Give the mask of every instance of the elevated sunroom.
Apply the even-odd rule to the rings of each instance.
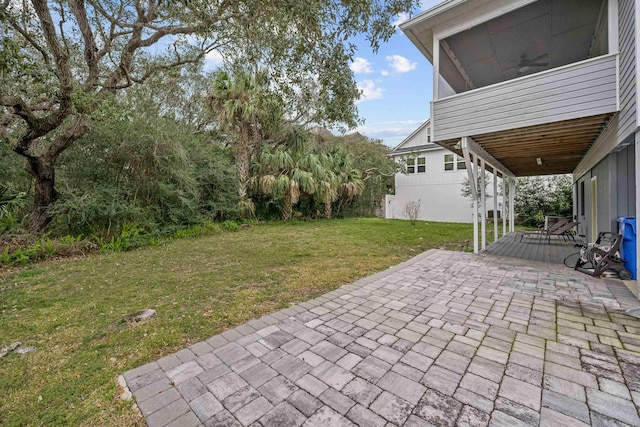
[[[455,152],[462,137],[470,137],[516,176],[540,175],[572,172],[619,108],[617,0],[448,0],[401,25],[402,30],[434,65],[433,85],[435,94],[431,106],[432,140]]]

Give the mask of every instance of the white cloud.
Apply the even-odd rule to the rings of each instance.
[[[411,15],[410,14],[406,12],[403,12],[399,14],[396,19],[393,23],[394,26],[397,27],[404,22],[410,19],[411,17]]]
[[[389,71],[385,70],[381,70],[380,73],[383,76],[387,76],[389,75]]]
[[[367,74],[372,73],[373,71],[371,67],[371,63],[366,59],[361,57],[356,57],[353,62],[350,66],[350,69],[356,74],[362,73]]]
[[[402,121],[386,121],[369,123],[359,127],[354,130],[370,138],[381,139],[387,145],[393,147],[399,144],[419,126],[425,121],[423,120],[404,120]]]
[[[207,61],[209,61],[214,65],[219,65],[223,62],[223,58],[222,54],[218,51],[217,50],[213,50],[208,53],[207,53],[205,57]]]
[[[415,69],[417,66],[417,62],[412,62],[406,58],[400,55],[391,55],[386,57],[387,61],[393,70],[399,73],[405,73]]]
[[[382,98],[383,89],[376,86],[376,83],[372,80],[365,80],[357,84],[358,89],[362,92],[358,102],[366,101],[371,100],[378,99]]]

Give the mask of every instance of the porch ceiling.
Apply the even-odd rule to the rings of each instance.
[[[612,113],[589,117],[497,132],[469,136],[496,159],[517,176],[533,176],[572,173],[593,143],[604,129],[611,118]],[[460,149],[455,148],[460,139],[445,140],[435,142],[458,154],[462,154]],[[536,158],[542,158],[542,165],[537,165]]]
[[[449,37],[445,41],[450,50],[449,54],[454,56],[473,84],[474,88],[482,87],[524,75],[535,73],[586,59],[601,54],[592,52],[599,14],[604,4],[603,0],[539,0],[531,4]],[[520,68],[519,64],[524,58],[543,65]],[[446,78],[449,70],[443,69]]]

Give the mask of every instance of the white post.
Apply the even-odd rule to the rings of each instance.
[[[486,169],[485,159],[481,157],[481,171],[480,176],[478,181],[480,185],[481,197],[481,246],[482,250],[486,249],[486,219],[487,215],[486,200],[486,183],[484,182]]]
[[[498,195],[498,188],[497,183],[498,177],[497,170],[494,165],[493,174],[493,195],[494,201],[493,205],[494,207],[493,211],[494,233],[494,242],[498,241],[498,199],[497,201]]]
[[[505,176],[503,172],[502,179],[502,217],[503,235],[507,235],[506,220],[506,204],[507,206],[506,191],[507,181],[505,178]]]
[[[439,62],[440,52],[440,43],[438,38],[434,36],[433,41],[433,99],[434,101],[439,99],[439,86],[440,66]],[[432,122],[432,128],[433,126],[433,120]]]
[[[515,211],[514,207],[515,195],[515,179],[511,178],[509,180],[509,201],[510,199],[509,208],[509,231],[514,233],[515,221]]]
[[[473,198],[473,220],[474,228],[473,226],[474,240],[474,253],[479,253],[478,246],[478,200],[477,196]],[[472,169],[473,179],[471,185],[475,186],[477,182],[477,168],[478,170],[477,161],[477,154],[472,153]]]

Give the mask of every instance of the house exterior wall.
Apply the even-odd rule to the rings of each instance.
[[[636,27],[635,16],[635,0],[618,0],[619,4],[619,48],[620,54],[619,61],[620,75],[619,73],[620,85],[620,115],[618,127],[618,142],[622,141],[635,131],[637,125],[636,120],[636,37],[635,31]]]
[[[578,228],[578,234],[585,236],[587,241],[593,241],[592,214],[591,208],[593,197],[591,183],[595,177],[597,192],[595,196],[597,200],[597,223],[596,234],[603,231],[618,232],[617,218],[624,216],[635,216],[636,211],[635,182],[635,146],[631,144],[619,151],[611,153],[575,182],[574,188],[575,200],[574,213],[579,223]],[[584,215],[582,210],[583,196],[584,198]],[[584,195],[582,193],[582,184],[585,188]]]
[[[617,217],[624,216],[636,216],[635,175],[635,154],[636,148],[634,144],[630,144],[623,150],[612,154],[615,162],[615,174],[613,174],[614,181],[612,181],[612,190],[610,194],[615,198],[615,204],[617,213]]]
[[[472,223],[472,212],[470,199],[462,196],[462,185],[467,174],[465,170],[444,171],[444,155],[452,153],[442,148],[438,148],[421,152],[411,153],[411,157],[425,157],[426,171],[422,173],[408,174],[396,173],[395,182],[395,196],[388,197],[385,203],[385,218],[407,219],[403,212],[405,206],[408,202],[420,200],[421,207],[419,219],[427,221]]]
[[[592,241],[592,221],[591,206],[593,198],[591,191],[591,181],[594,177],[597,181],[597,232],[604,231],[617,232],[617,218],[623,216],[636,216],[636,196],[635,133],[637,126],[636,30],[635,13],[635,0],[618,0],[619,9],[618,20],[619,60],[619,111],[592,146],[574,172],[576,204],[574,211],[579,222],[578,233],[586,236],[587,241]],[[582,198],[581,187],[583,182],[585,186],[584,202],[586,206],[585,216],[581,211]]]
[[[431,142],[429,132],[430,127],[427,125],[423,125],[407,140],[402,144],[402,148],[404,149],[422,146],[427,144]]]
[[[619,9],[618,18],[619,64],[619,111],[611,121],[608,127],[594,143],[574,172],[574,179],[579,178],[597,164],[617,146],[634,140],[637,123],[637,107],[636,52],[635,0],[618,0]]]
[[[617,58],[615,54],[599,57],[532,75],[500,83],[438,100],[433,102],[434,127],[434,140],[439,141],[475,134],[481,134],[572,119],[613,112],[617,111]]]

